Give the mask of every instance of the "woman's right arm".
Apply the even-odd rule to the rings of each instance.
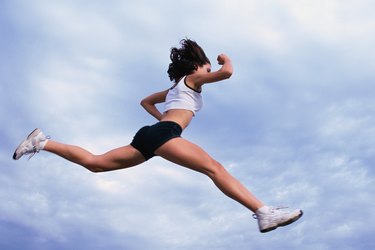
[[[143,108],[150,114],[158,120],[159,120],[159,122],[162,117],[162,113],[157,109],[156,104],[165,102],[166,96],[168,92],[168,90],[163,91],[159,92],[158,92],[151,95],[143,99],[140,103]]]

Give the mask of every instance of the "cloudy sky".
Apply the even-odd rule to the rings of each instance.
[[[99,250],[116,249],[136,250],[143,249],[237,249],[375,249],[375,169],[374,147],[375,143],[375,48],[375,3],[370,0],[278,0],[138,1],[87,1],[81,0],[51,1],[2,0],[0,4],[0,111],[1,119],[0,142],[0,249],[95,249]],[[139,102],[144,96],[171,86],[166,72],[169,61],[169,49],[186,36],[195,40],[204,48],[217,70],[216,57],[223,52],[231,56],[235,69],[232,79],[206,86],[203,93],[205,106],[182,136],[200,145],[267,204],[302,208],[306,214],[296,224],[265,234],[260,234],[250,211],[221,194],[207,177],[156,158],[136,168],[101,174],[95,174],[43,151],[27,162],[26,157],[16,162],[11,159],[15,147],[34,127],[40,127],[55,140],[83,146],[95,153],[100,153],[129,143],[139,127],[156,122],[140,107]]]

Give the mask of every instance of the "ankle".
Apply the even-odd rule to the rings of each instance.
[[[47,144],[49,140],[47,139],[45,140],[40,142],[39,144],[40,150],[44,150],[46,145],[47,145]]]
[[[257,209],[256,212],[257,213],[265,213],[269,212],[270,209],[269,206],[263,205],[263,206]]]

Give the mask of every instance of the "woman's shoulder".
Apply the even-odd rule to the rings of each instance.
[[[201,93],[202,89],[202,84],[200,84],[194,81],[194,78],[190,77],[193,75],[188,75],[184,77],[183,82],[185,86],[189,88],[189,89],[195,91],[193,92]]]

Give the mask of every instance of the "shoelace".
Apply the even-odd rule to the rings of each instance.
[[[273,211],[278,210],[284,209],[288,209],[290,207],[284,206],[280,206],[276,207],[270,207],[270,212],[273,213]],[[255,212],[252,216],[254,219],[258,219],[256,214]]]
[[[40,149],[36,146],[38,145],[33,145],[33,151],[28,158],[29,161],[35,154],[40,152]],[[51,138],[50,136],[46,136],[46,139],[51,139]]]

